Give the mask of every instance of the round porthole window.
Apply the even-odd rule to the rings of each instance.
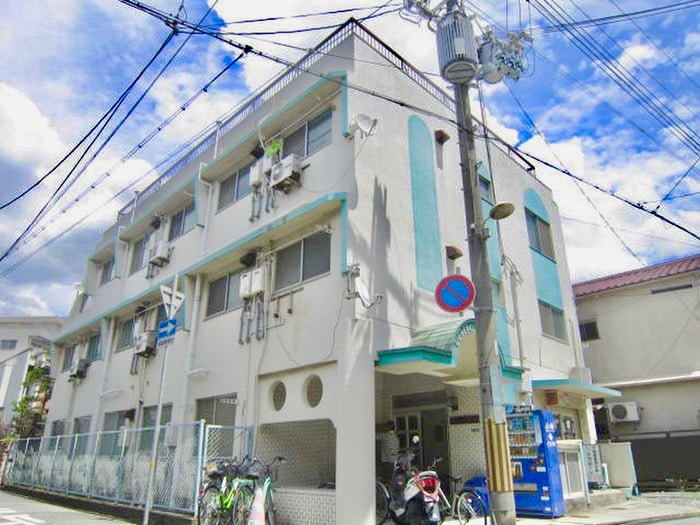
[[[271,387],[270,392],[272,405],[275,411],[280,411],[284,405],[286,400],[286,388],[283,382],[277,380]]]
[[[306,380],[304,384],[304,391],[306,402],[310,407],[314,407],[318,406],[322,398],[323,392],[323,384],[320,378],[316,375],[311,375]]]

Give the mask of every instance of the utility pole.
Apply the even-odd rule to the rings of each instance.
[[[487,472],[492,516],[496,525],[516,525],[516,515],[505,409],[502,402],[501,372],[496,345],[496,330],[493,321],[493,308],[492,287],[486,242],[489,236],[483,215],[480,186],[478,176],[474,129],[469,99],[469,85],[478,77],[492,83],[499,82],[505,75],[518,79],[524,68],[522,60],[523,52],[522,40],[529,40],[529,36],[524,33],[508,35],[509,41],[498,40],[490,30],[482,35],[478,50],[470,18],[464,11],[461,0],[444,0],[433,9],[429,8],[430,0],[404,0],[403,18],[416,23],[427,18],[430,29],[436,31],[439,63],[441,75],[454,86],[458,129],[458,140],[471,273],[475,288],[475,310],[480,393]],[[498,220],[507,216],[514,210],[511,204],[504,203],[494,207],[489,213],[489,217]]]

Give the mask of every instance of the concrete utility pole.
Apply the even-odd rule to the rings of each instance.
[[[475,309],[480,392],[487,470],[492,516],[497,525],[515,525],[516,517],[505,411],[502,401],[501,373],[496,344],[496,329],[492,319],[493,311],[492,287],[486,242],[489,236],[483,215],[480,186],[478,177],[474,130],[468,94],[469,86],[478,76],[491,83],[499,82],[505,75],[518,79],[523,69],[521,40],[530,40],[526,33],[510,34],[508,43],[498,40],[490,30],[481,37],[481,45],[478,50],[470,18],[464,11],[461,0],[444,0],[433,9],[429,8],[430,0],[404,0],[403,18],[415,22],[426,18],[430,28],[436,32],[441,75],[454,86],[458,131],[458,138],[471,273],[475,286]],[[507,217],[513,210],[513,206],[505,203],[495,206],[488,215],[495,220]]]

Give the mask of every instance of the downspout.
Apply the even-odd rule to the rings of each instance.
[[[198,179],[199,183],[205,186],[208,190],[207,203],[206,207],[205,212],[202,236],[202,256],[206,255],[206,245],[208,229],[208,222],[212,198],[213,192],[213,186],[211,183],[207,182],[202,179],[202,173],[203,169],[207,164],[203,162],[199,166]]]
[[[97,431],[103,396],[107,380],[109,367],[110,363],[112,343],[116,324],[116,317],[110,317],[101,321],[107,325],[106,329],[107,335],[105,343],[103,347],[103,359],[97,398],[95,402],[95,407],[91,418],[90,427],[91,432]]]
[[[510,260],[506,258],[510,277],[511,295],[513,303],[513,309],[518,349],[519,362],[521,368],[525,368],[525,363],[524,348],[522,334],[521,319],[519,311],[519,307],[517,289],[517,285],[520,279],[520,275],[519,272],[515,266]]]
[[[181,414],[179,420],[183,423],[187,421],[187,404],[189,392],[189,384],[196,348],[196,341],[199,323],[201,299],[202,273],[197,273],[196,278],[193,303],[189,335],[184,377],[181,393],[180,404],[180,408]]]

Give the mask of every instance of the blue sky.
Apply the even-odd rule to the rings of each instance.
[[[56,0],[50,3],[31,0],[16,3],[0,24],[0,187],[3,203],[44,173],[92,126],[160,46],[169,30],[161,23],[114,0]],[[237,55],[236,51],[204,35],[192,36],[179,55],[99,157],[43,221],[43,231],[0,264],[0,315],[66,314],[74,296],[74,284],[82,280],[86,256],[135,189],[143,188],[155,175],[143,175],[164,156],[228,110],[280,69],[277,65],[252,56],[241,61],[134,157],[122,164],[117,161]],[[668,133],[561,33],[535,29],[533,46],[528,53],[528,71],[522,79],[485,87],[488,124],[506,139],[539,156],[638,202],[660,199],[697,156]],[[700,252],[700,242],[589,188],[579,188],[570,178],[538,166],[538,176],[553,189],[562,216],[570,271],[576,281]],[[694,2],[688,8],[584,29],[587,33],[640,82],[652,89],[665,105],[697,131],[700,75],[700,5]],[[424,25],[411,24],[394,13],[367,21],[368,27],[419,68],[432,74],[438,70],[434,36]],[[263,4],[218,0],[205,23],[219,25],[230,21],[376,5],[380,2],[274,0]],[[498,30],[518,30],[547,24],[525,1],[468,2],[467,7],[476,11],[478,28],[494,23]],[[28,197],[0,213],[0,246],[4,252],[68,171],[60,170]],[[674,3],[622,0],[612,2],[563,0],[559,5],[574,19],[613,16]],[[237,39],[290,61],[302,53],[290,46],[310,47],[329,30]],[[700,197],[696,195],[666,200],[659,212],[695,231],[700,231]],[[340,14],[233,26],[239,30],[270,31],[340,23],[348,16]],[[181,14],[196,23],[211,5],[202,0],[185,0]],[[187,36],[177,35],[141,82],[142,88]],[[699,171],[694,171],[674,190],[673,197],[700,191]],[[179,0],[154,0],[150,3],[175,14]],[[35,255],[25,258],[81,218],[81,223]],[[119,200],[103,204],[127,186],[131,186]],[[530,115],[526,118],[512,94]],[[355,12],[359,18],[372,10]]]

